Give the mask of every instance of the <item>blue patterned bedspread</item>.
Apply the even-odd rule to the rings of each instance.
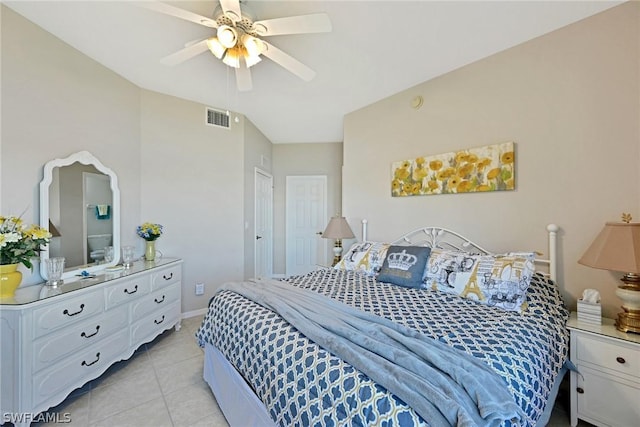
[[[287,279],[290,284],[320,293],[367,312],[379,315],[417,330],[484,361],[504,379],[506,386],[526,415],[526,425],[534,427],[544,410],[556,378],[567,356],[568,334],[565,326],[568,316],[555,285],[536,274],[528,291],[528,310],[523,314],[508,312],[437,291],[413,289],[382,283],[356,272],[327,269]],[[398,398],[344,361],[332,355],[309,340],[273,312],[231,291],[222,291],[212,298],[209,310],[197,335],[200,345],[207,342],[217,347],[237,369],[263,402],[277,424],[310,426],[355,425],[406,426],[430,425]]]

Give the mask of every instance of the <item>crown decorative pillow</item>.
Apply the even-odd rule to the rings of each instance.
[[[367,242],[354,243],[340,261],[334,267],[336,270],[359,271],[369,276],[375,276],[380,269],[385,258],[389,244],[377,242]]]
[[[498,307],[508,311],[523,311],[526,307],[526,293],[531,279],[535,271],[534,261],[535,253],[512,253],[501,255],[475,255],[464,252],[437,249],[433,249],[426,266],[424,280],[426,287],[474,300],[486,305]]]
[[[380,282],[386,282],[406,287],[421,288],[427,287],[422,280],[427,260],[431,251],[430,247],[412,246],[397,246],[393,245],[389,247],[381,269],[377,279]]]

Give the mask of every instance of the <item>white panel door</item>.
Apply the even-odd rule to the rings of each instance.
[[[273,238],[273,180],[272,176],[256,168],[255,173],[255,240],[254,277],[259,278],[268,278],[272,276]]]
[[[286,275],[304,274],[314,269],[319,264],[326,265],[327,247],[327,240],[320,237],[327,223],[327,176],[286,176]]]

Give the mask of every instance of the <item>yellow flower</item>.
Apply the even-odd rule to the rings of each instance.
[[[458,185],[461,181],[459,177],[455,176],[454,176],[450,178],[448,182],[448,188],[452,189],[457,188]]]
[[[463,177],[467,176],[473,172],[474,166],[472,163],[466,163],[458,168],[458,175],[462,177]]]
[[[393,180],[392,181],[392,190],[394,190],[395,191],[400,189],[401,185],[400,181],[396,179],[395,179]]]
[[[455,169],[450,167],[448,168],[447,168],[438,173],[438,179],[440,180],[444,180],[449,178],[455,174]]]
[[[490,190],[490,186],[489,186],[485,184],[480,184],[476,189],[476,191],[481,192],[491,191]]]
[[[464,192],[469,192],[471,189],[471,182],[467,180],[462,180],[457,186],[457,192],[461,193]]]
[[[421,184],[418,182],[414,183],[410,186],[409,192],[414,195],[418,195],[420,192],[421,188]]]
[[[500,173],[500,168],[493,168],[495,169],[491,169],[487,174],[487,178],[490,179],[495,179]]]
[[[429,163],[429,168],[434,171],[437,171],[441,169],[443,165],[441,160],[434,160]]]
[[[467,162],[472,163],[476,163],[478,160],[478,158],[476,154],[471,153],[468,155]]]
[[[426,177],[428,174],[428,170],[422,166],[417,168],[416,168],[413,173],[413,179],[417,181],[419,181]]]
[[[488,166],[491,164],[491,159],[487,158],[485,158],[478,162],[477,167],[478,171],[481,172]]]
[[[422,167],[423,164],[424,166],[425,161],[424,157],[419,157],[415,159],[415,161],[418,167]]]
[[[507,164],[513,163],[514,161],[514,152],[512,151],[508,151],[510,152],[505,152],[501,157],[501,162]]]
[[[468,153],[463,151],[460,152],[456,153],[455,157],[455,161],[456,163],[460,163],[468,160]]]
[[[410,173],[408,169],[403,167],[399,167],[401,168],[396,169],[394,173],[394,177],[397,179],[401,180],[405,180],[409,177]]]
[[[429,180],[427,184],[429,189],[431,190],[435,190],[439,188],[438,182],[434,180]]]

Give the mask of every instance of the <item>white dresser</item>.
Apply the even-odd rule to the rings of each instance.
[[[576,426],[579,418],[598,426],[625,427],[634,427],[640,425],[640,334],[622,332],[617,330],[612,319],[603,318],[600,326],[577,321],[576,313],[572,313],[568,326],[571,332],[570,359],[577,366],[578,372],[571,372],[571,425]]]
[[[129,358],[141,344],[151,341],[162,332],[172,327],[179,329],[181,317],[181,284],[182,260],[165,258],[152,262],[137,262],[129,269],[67,283],[58,288],[52,288],[42,285],[19,288],[14,298],[0,298],[0,411],[2,422],[10,421],[17,425],[29,425],[29,421],[39,413],[62,402],[73,390],[100,376],[115,362]]]

